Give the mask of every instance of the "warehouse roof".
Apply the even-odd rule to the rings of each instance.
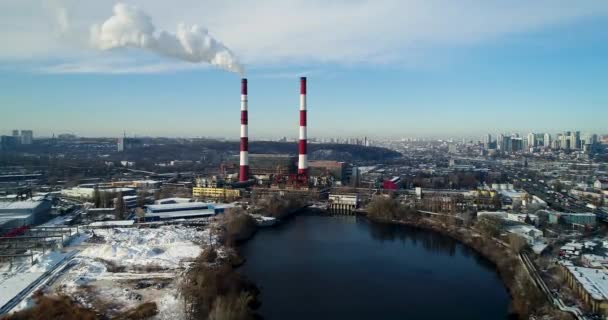
[[[213,204],[208,203],[196,202],[192,202],[188,203],[180,203],[160,204],[148,205],[147,207],[149,211],[157,212],[160,211],[180,211],[187,210],[206,209]]]
[[[188,218],[207,217],[215,215],[215,209],[203,209],[201,210],[178,211],[162,212],[150,212],[146,213],[146,217],[157,217],[161,219],[173,219]]]
[[[110,221],[104,221],[94,222],[89,224],[89,227],[124,227],[131,226],[133,225],[135,221],[133,220],[114,220]]]
[[[590,268],[572,266],[564,265],[568,270],[576,279],[581,285],[584,289],[587,292],[596,300],[608,300],[608,272],[603,270]]]
[[[39,206],[44,202],[40,201],[34,201],[28,200],[26,201],[4,202],[0,202],[0,210],[6,211],[7,210],[11,210],[20,209],[18,210],[27,209],[34,209]]]

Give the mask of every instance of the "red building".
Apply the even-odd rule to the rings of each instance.
[[[383,183],[383,189],[391,190],[395,190],[399,189],[401,184],[401,180],[400,177],[393,177],[393,178],[389,180],[385,180]]]

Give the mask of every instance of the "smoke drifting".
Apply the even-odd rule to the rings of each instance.
[[[125,47],[130,47],[146,49],[161,55],[175,58],[194,63],[206,62],[228,71],[244,74],[245,70],[236,57],[227,47],[209,35],[208,31],[202,27],[195,25],[188,27],[180,23],[175,34],[162,30],[157,32],[151,18],[137,7],[119,3],[113,7],[114,15],[100,25],[94,25],[91,29],[91,42],[94,47],[103,50]]]

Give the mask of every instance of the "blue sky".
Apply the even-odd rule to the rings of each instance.
[[[309,77],[309,137],[346,136],[396,137],[409,136],[476,136],[484,133],[577,130],[605,133],[608,116],[608,5],[600,1],[569,2],[565,1],[512,1],[510,6],[501,1],[463,1],[457,8],[447,1],[335,1],[329,5],[322,1],[289,1],[267,0],[241,14],[230,5],[204,1],[201,9],[188,0],[171,7],[159,1],[130,1],[149,15],[159,29],[174,30],[177,23],[201,23],[241,59],[249,77],[250,137],[257,138],[295,137],[298,132],[298,76]],[[51,1],[41,12],[25,10],[36,2],[9,0],[0,5],[0,16],[7,14],[0,38],[7,45],[0,49],[0,132],[6,134],[12,129],[34,129],[37,136],[70,132],[86,136],[120,136],[126,130],[128,134],[160,136],[239,136],[239,75],[202,63],[194,64],[160,56],[148,50],[126,48],[98,51],[89,47],[86,40],[91,25],[104,22],[112,13],[113,1],[102,1],[91,8],[72,1]],[[397,15],[390,13],[396,9],[403,10]]]

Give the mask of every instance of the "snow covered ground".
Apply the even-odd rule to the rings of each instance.
[[[218,239],[211,235],[209,228],[201,229],[176,225],[153,228],[128,228],[98,229],[84,231],[69,242],[66,248],[49,252],[45,256],[38,256],[39,262],[31,267],[16,267],[5,273],[5,280],[26,273],[40,273],[49,269],[66,255],[66,251],[81,250],[68,264],[69,268],[64,271],[45,288],[47,292],[65,294],[77,300],[86,306],[97,308],[109,313],[120,312],[144,302],[155,301],[159,309],[158,319],[180,319],[182,310],[177,294],[178,279],[182,273],[186,271],[190,263],[198,256],[205,246],[218,243]],[[17,283],[24,282],[21,275],[13,280]],[[25,300],[20,306],[25,307],[32,303]],[[0,277],[0,287],[3,281]]]
[[[74,266],[53,286],[54,290],[74,297],[86,306],[98,308],[106,308],[107,312],[119,312],[134,307],[143,302],[154,301],[158,304],[161,315],[166,313],[166,318],[179,319],[174,316],[179,312],[179,301],[173,301],[177,293],[177,278],[200,253],[205,245],[218,242],[210,233],[209,229],[200,230],[174,225],[155,228],[116,228],[90,231],[89,238],[80,247],[82,251],[74,260]]]
[[[109,261],[118,265],[130,268],[145,266],[152,266],[164,269],[174,269],[180,267],[180,263],[185,259],[192,259],[199,255],[202,249],[200,245],[210,241],[209,230],[198,231],[193,228],[185,228],[177,226],[167,226],[154,229],[120,228],[100,230],[95,230],[94,234],[103,238],[105,243],[88,246],[78,257]]]

